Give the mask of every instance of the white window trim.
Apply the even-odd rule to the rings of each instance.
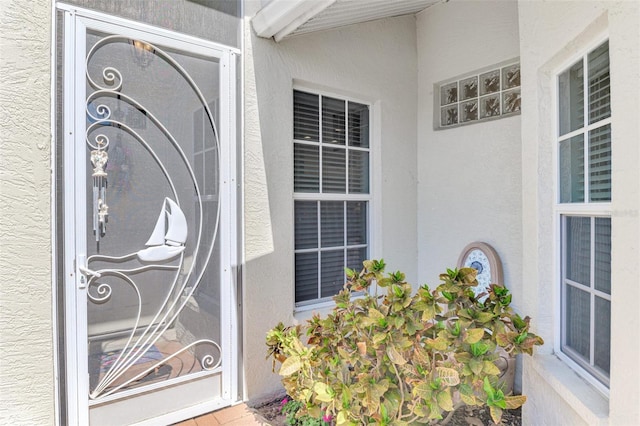
[[[377,258],[381,250],[380,238],[381,230],[380,210],[381,164],[380,154],[381,146],[380,107],[379,102],[360,96],[333,90],[311,83],[294,82],[291,92],[300,91],[337,99],[363,104],[369,106],[369,194],[314,193],[296,193],[292,188],[292,219],[294,216],[295,201],[303,200],[312,201],[330,201],[334,200],[355,201],[368,201],[367,218],[367,226],[368,250],[370,259]],[[312,311],[327,311],[336,305],[332,299],[314,299],[300,304],[295,302],[296,287],[295,282],[295,220],[291,226],[291,244],[292,250],[291,265],[294,277],[291,293],[293,304],[293,312],[298,320],[305,318]],[[292,119],[291,138],[291,143],[308,143],[315,146],[319,144],[293,138],[293,121]],[[368,150],[356,147],[349,147],[349,149],[366,151]],[[291,161],[293,173],[293,150],[291,150]],[[348,171],[345,178],[348,188]],[[320,178],[322,172],[320,163]],[[311,251],[321,251],[320,248]],[[320,124],[320,139],[321,135],[321,122]],[[318,114],[322,114],[321,108]]]
[[[585,201],[581,203],[560,203],[560,183],[559,142],[580,134],[587,134],[593,128],[611,124],[612,116],[589,125],[587,120],[581,129],[559,136],[559,101],[560,97],[558,83],[559,75],[568,69],[578,61],[584,58],[603,43],[609,40],[609,33],[604,31],[549,72],[552,106],[552,117],[551,136],[553,145],[552,158],[554,174],[553,179],[553,229],[554,233],[553,256],[554,282],[554,301],[553,305],[554,321],[554,354],[596,390],[606,398],[610,397],[610,389],[598,379],[588,370],[568,356],[562,351],[563,311],[563,245],[563,239],[562,216],[587,216],[612,217],[612,202],[590,202],[588,198],[589,194],[585,191]],[[588,175],[585,173],[586,188],[588,191]],[[585,95],[584,103],[588,103],[588,96]],[[583,74],[587,77],[587,67]]]

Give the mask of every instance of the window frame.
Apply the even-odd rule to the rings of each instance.
[[[593,366],[571,357],[571,349],[565,349],[566,324],[565,315],[566,286],[571,284],[566,283],[566,238],[565,217],[591,217],[591,236],[594,236],[594,224],[596,218],[612,218],[612,201],[590,201],[589,187],[588,159],[589,133],[596,129],[611,126],[613,110],[608,117],[589,124],[588,94],[585,90],[588,86],[588,56],[606,42],[609,42],[609,35],[603,33],[566,60],[549,75],[552,80],[553,112],[552,136],[554,143],[553,155],[554,173],[554,196],[553,213],[555,238],[553,260],[556,279],[554,311],[556,320],[554,322],[554,353],[564,362],[603,395],[609,397],[609,377],[605,376]],[[562,95],[559,88],[561,74],[567,71],[581,59],[583,63],[583,83],[585,88],[583,113],[584,121],[581,127],[560,135],[560,99]],[[584,200],[579,202],[561,202],[561,184],[560,143],[579,135],[583,135],[584,157]],[[595,334],[594,309],[590,311],[590,362],[593,362],[593,341]],[[590,280],[593,285],[595,240],[590,243],[591,269]],[[601,297],[601,292],[592,287],[589,292],[592,306],[596,294]],[[611,302],[611,293],[602,298]],[[613,163],[611,177],[613,182]],[[613,135],[610,142],[613,146]],[[610,354],[610,362],[614,361]]]
[[[317,142],[294,139],[294,113],[292,109],[291,143],[292,167],[292,215],[293,219],[291,228],[292,236],[292,268],[294,277],[292,289],[294,304],[294,313],[334,306],[333,296],[296,302],[296,296],[297,286],[295,274],[295,258],[297,253],[313,252],[318,253],[340,249],[367,247],[367,259],[372,257],[374,242],[374,219],[376,202],[374,173],[377,145],[374,136],[374,106],[373,102],[354,96],[337,93],[335,91],[317,88],[312,85],[294,84],[291,91],[293,108],[293,96],[296,91],[317,95],[319,102],[318,118],[319,138]],[[308,249],[295,249],[295,206],[297,201],[314,201],[318,203],[318,224],[320,224],[320,203],[329,201],[352,202],[365,202],[367,206],[366,219],[366,244],[351,245],[346,242],[346,225],[347,213],[345,204],[344,217],[345,238],[343,246],[319,247]],[[294,184],[294,168],[295,160],[293,155],[295,144],[319,147],[319,187],[318,192],[296,192]],[[322,192],[322,147],[339,147],[345,149],[345,192],[341,193],[329,192]],[[341,100],[345,102],[345,145],[339,145],[323,142],[322,101],[323,97]],[[365,105],[369,108],[368,148],[349,146],[348,132],[349,112],[349,102]],[[349,158],[348,152],[352,150],[368,153],[368,193],[349,193]],[[321,264],[319,259],[318,268],[318,289],[321,289]],[[318,228],[318,239],[321,240],[321,229]]]

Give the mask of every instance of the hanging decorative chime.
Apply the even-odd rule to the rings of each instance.
[[[108,159],[107,147],[109,142],[107,137],[103,135],[99,135],[96,139],[97,148],[91,151],[90,159],[94,168],[92,173],[93,181],[93,230],[96,238],[96,242],[99,242],[100,238],[105,235],[108,212],[108,206],[106,202],[107,173],[104,169]]]

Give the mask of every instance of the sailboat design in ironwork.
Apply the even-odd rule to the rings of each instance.
[[[141,250],[137,252],[137,256],[140,261],[147,262],[160,262],[169,260],[181,254],[184,250],[188,232],[186,219],[184,214],[178,205],[171,199],[165,198],[161,211],[153,231],[149,239],[146,243],[147,248]]]

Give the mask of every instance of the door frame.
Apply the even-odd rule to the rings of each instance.
[[[222,290],[221,319],[228,329],[222,328],[221,342],[223,363],[222,380],[222,399],[191,406],[159,416],[138,424],[155,424],[159,421],[167,423],[179,421],[238,402],[239,384],[240,328],[237,297],[240,285],[238,274],[240,238],[238,214],[240,209],[237,204],[238,197],[237,136],[237,109],[236,64],[240,53],[238,49],[150,25],[60,3],[55,5],[54,14],[59,11],[64,12],[62,48],[64,99],[62,128],[64,136],[63,164],[65,189],[54,188],[54,197],[62,197],[63,214],[64,232],[56,234],[64,240],[64,258],[58,263],[66,271],[63,282],[57,282],[57,286],[64,286],[64,307],[57,312],[64,312],[64,320],[58,322],[64,329],[64,358],[57,360],[57,365],[66,364],[64,379],[56,372],[57,381],[65,380],[64,392],[58,399],[59,404],[66,404],[67,424],[89,424],[89,380],[78,372],[88,371],[87,348],[87,297],[80,281],[84,276],[79,268],[78,255],[86,254],[86,232],[78,231],[86,226],[86,217],[83,209],[77,207],[86,205],[85,181],[86,167],[84,155],[76,159],[79,137],[84,147],[85,118],[84,111],[86,96],[84,73],[86,50],[86,38],[77,36],[88,28],[112,32],[119,27],[126,30],[127,35],[189,51],[210,54],[213,50],[220,61],[220,116],[219,131],[221,176],[221,212],[219,236],[228,246],[222,250],[222,284],[229,287]],[[143,388],[130,394],[143,394],[162,385]],[[54,47],[58,36],[54,34]],[[61,255],[54,252],[54,258]]]

